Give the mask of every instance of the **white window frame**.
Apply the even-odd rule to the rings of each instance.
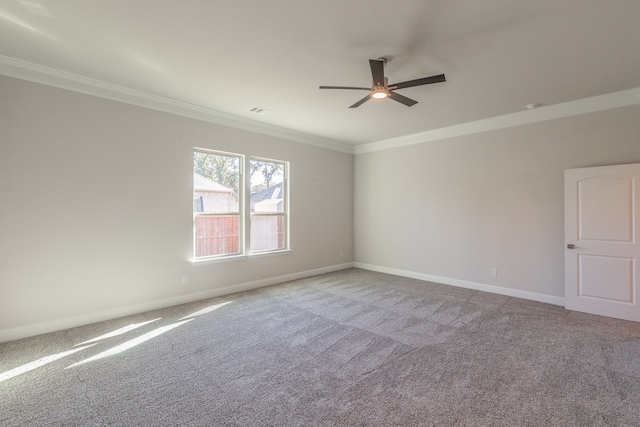
[[[193,244],[193,260],[197,261],[236,258],[244,255],[246,251],[245,240],[245,224],[244,213],[245,209],[244,196],[245,189],[243,184],[244,180],[245,156],[241,154],[200,148],[194,148],[192,152],[201,152],[199,153],[228,157],[238,159],[239,166],[238,189],[238,213],[209,213],[195,212],[192,206],[193,216],[193,234],[192,238]],[[238,216],[238,252],[201,256],[197,256],[196,221],[197,217],[221,217],[224,216]],[[192,159],[192,172],[195,172],[195,166]],[[195,190],[195,184],[192,184],[192,195]]]
[[[263,215],[283,216],[283,241],[284,247],[271,249],[259,250],[253,250],[251,244],[251,213],[249,208],[245,214],[246,218],[247,229],[246,236],[246,247],[249,248],[249,255],[260,255],[274,253],[290,252],[290,217],[289,186],[290,162],[281,160],[252,156],[247,159],[245,170],[250,170],[250,163],[252,160],[278,164],[284,166],[282,192],[283,190],[283,212],[279,212],[270,214],[259,214]],[[247,177],[246,190],[247,198],[250,199],[250,179]]]
[[[232,253],[202,256],[196,256],[196,218],[203,216],[218,216],[237,215],[233,213],[211,213],[195,212],[193,205],[193,196],[191,209],[193,214],[193,233],[192,237],[193,247],[193,255],[192,262],[199,262],[208,261],[213,262],[239,260],[246,259],[250,257],[258,257],[291,253],[290,238],[290,191],[289,187],[290,175],[290,162],[281,160],[255,156],[247,156],[243,154],[194,147],[192,151],[192,173],[196,171],[193,162],[193,152],[237,158],[239,159],[238,211],[239,222],[238,227],[239,239],[238,246],[240,251]],[[283,248],[279,248],[251,251],[251,216],[250,207],[251,184],[248,172],[251,160],[261,161],[283,165],[284,167],[282,192],[283,190],[283,212],[273,213],[273,215],[282,216],[284,224]],[[192,183],[192,197],[195,189]]]

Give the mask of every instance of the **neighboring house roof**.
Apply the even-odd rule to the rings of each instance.
[[[266,190],[259,191],[251,195],[251,203],[259,202],[266,199],[282,199],[282,182],[271,187],[267,188]]]
[[[273,199],[283,199],[283,182],[280,183],[259,192],[250,195],[250,208],[253,212],[255,204],[260,202],[264,200]]]
[[[281,199],[283,195],[283,182],[275,185],[271,187],[256,193],[251,194],[250,199],[252,204],[267,199]]]
[[[228,193],[233,193],[233,190],[218,183],[195,172],[194,173],[194,190],[197,191],[213,192]]]

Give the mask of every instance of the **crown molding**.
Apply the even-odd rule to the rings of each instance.
[[[640,87],[582,99],[450,126],[409,135],[372,142],[354,146],[349,144],[233,115],[196,105],[132,89],[6,56],[0,54],[0,74],[12,77],[86,94],[181,116],[293,141],[350,154],[361,154],[495,130],[627,106],[640,104]]]
[[[631,89],[543,107],[465,123],[390,139],[382,140],[355,146],[354,155],[389,149],[478,133],[567,117],[633,105],[640,105],[640,87]]]
[[[116,101],[221,125],[307,144],[344,153],[353,154],[353,146],[345,143],[315,136],[301,132],[248,119],[192,104],[148,93],[71,73],[6,56],[0,54],[0,74],[8,76]]]

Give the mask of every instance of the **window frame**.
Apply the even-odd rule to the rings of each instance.
[[[251,257],[260,257],[291,253],[290,238],[290,161],[281,160],[257,156],[252,156],[236,153],[197,147],[193,147],[192,152],[192,176],[195,172],[194,153],[199,152],[205,154],[224,156],[238,159],[239,165],[238,204],[238,213],[212,213],[196,212],[194,206],[195,182],[192,183],[192,213],[193,217],[192,252],[192,262],[217,262],[247,259]],[[251,250],[251,219],[252,213],[250,208],[251,184],[249,169],[252,160],[278,164],[283,166],[283,183],[282,187],[283,199],[283,212],[266,213],[260,215],[278,216],[283,218],[283,248],[256,250]],[[201,256],[197,256],[196,218],[200,217],[233,216],[238,216],[238,252]]]
[[[271,253],[290,252],[290,213],[289,190],[290,161],[286,161],[256,156],[248,156],[247,161],[246,170],[250,170],[250,164],[251,160],[283,165],[283,183],[282,187],[283,199],[283,212],[266,213],[258,214],[262,216],[279,216],[283,218],[283,248],[278,248],[259,250],[253,250],[251,242],[251,236],[252,214],[251,209],[247,209],[246,216],[247,214],[246,222],[247,226],[246,239],[246,247],[249,255],[262,255]],[[251,190],[251,181],[249,176],[246,180],[246,191],[250,204]]]
[[[205,154],[213,155],[238,159],[238,212],[212,213],[196,212],[192,205],[193,217],[193,233],[192,240],[193,248],[192,252],[194,261],[200,261],[221,259],[236,258],[245,254],[245,233],[243,213],[244,211],[244,178],[245,156],[241,154],[194,147],[192,151],[192,155],[197,152]],[[197,245],[196,222],[197,218],[210,217],[227,217],[230,216],[238,216],[238,251],[229,253],[200,256],[197,255]],[[192,159],[192,174],[195,174],[195,165]],[[195,181],[192,184],[192,197],[195,192]]]

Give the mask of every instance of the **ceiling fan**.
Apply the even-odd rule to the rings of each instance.
[[[387,61],[387,58],[369,59],[372,76],[372,87],[362,87],[323,86],[318,87],[321,89],[336,89],[359,90],[365,90],[370,92],[368,95],[349,107],[350,108],[357,108],[371,98],[382,99],[388,97],[409,107],[414,105],[418,102],[395,92],[395,90],[435,83],[444,82],[446,81],[444,74],[437,75],[393,84],[388,84],[388,78],[384,76],[384,67]]]

